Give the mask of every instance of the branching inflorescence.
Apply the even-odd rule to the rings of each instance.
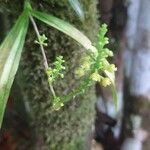
[[[53,67],[48,67],[50,66],[45,67],[46,73],[48,77],[48,81],[53,96],[53,100],[52,105],[53,109],[58,110],[63,106],[64,106],[64,103],[75,97],[80,94],[85,92],[85,90],[95,82],[99,82],[101,85],[105,87],[111,84],[115,84],[113,80],[108,74],[113,76],[115,71],[117,70],[117,69],[114,64],[110,64],[107,60],[108,57],[112,57],[113,56],[113,52],[109,50],[109,49],[105,47],[109,42],[107,37],[105,36],[107,31],[107,25],[103,24],[100,28],[98,36],[98,39],[95,47],[96,51],[94,51],[94,52],[90,50],[86,51],[85,52],[81,58],[80,62],[80,66],[75,70],[75,74],[77,78],[83,78],[83,81],[82,81],[77,89],[73,89],[71,92],[64,96],[58,97],[60,96],[56,96],[55,92],[52,85],[56,80],[58,77],[63,78],[64,76],[63,72],[65,69],[64,65],[65,61],[62,56],[60,56],[56,57],[56,61],[53,63]],[[40,36],[38,34],[38,41],[34,41],[36,43],[43,46],[47,46],[47,38],[44,34]]]
[[[107,31],[107,27],[105,24],[101,26],[98,36],[97,42],[95,46],[92,43],[85,35],[73,26],[65,21],[54,16],[49,14],[32,9],[31,5],[29,0],[25,0],[24,10],[18,18],[14,26],[0,46],[0,61],[1,65],[0,70],[0,126],[1,126],[5,109],[9,95],[11,87],[19,65],[20,60],[23,47],[25,42],[25,38],[28,30],[29,18],[32,23],[37,37],[35,43],[39,45],[43,58],[43,63],[47,76],[49,87],[53,97],[53,100],[51,100],[53,110],[58,110],[67,102],[74,98],[78,95],[84,93],[87,88],[91,86],[94,82],[98,82],[105,87],[111,84],[112,85],[113,97],[116,107],[117,105],[117,98],[115,88],[115,71],[117,70],[114,64],[110,64],[107,60],[107,58],[113,56],[112,51],[105,47],[109,42],[107,37],[105,36]],[[40,35],[39,31],[34,18],[35,18],[51,27],[52,27],[62,32],[70,37],[76,41],[84,47],[85,51],[82,57],[80,62],[80,66],[75,70],[75,76],[81,79],[80,85],[76,88],[71,90],[67,95],[57,96],[53,87],[53,83],[59,78],[63,78],[64,74],[63,73],[65,69],[64,65],[65,61],[62,56],[57,56],[56,60],[53,64],[49,65],[47,59],[44,47],[48,45],[48,39],[44,34]]]

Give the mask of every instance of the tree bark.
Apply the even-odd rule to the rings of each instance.
[[[135,0],[131,0],[130,6],[128,10],[129,14],[128,19],[127,30],[126,34],[127,40],[127,49],[125,55],[125,72],[124,93],[124,101],[125,105],[124,114],[124,124],[123,128],[124,136],[128,136],[134,133],[133,132],[134,127],[132,118],[137,115],[143,120],[141,128],[145,128],[148,132],[150,131],[149,126],[150,120],[148,117],[149,113],[149,106],[150,94],[149,96],[150,86],[149,82],[150,78],[150,63],[149,59],[150,55],[150,21],[149,17],[150,11],[150,1],[148,0],[143,0],[139,1]],[[149,149],[146,145],[144,144],[145,145],[145,149]],[[149,143],[149,140],[147,140],[147,143]]]

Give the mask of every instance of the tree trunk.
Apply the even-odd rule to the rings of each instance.
[[[129,14],[128,18],[127,33],[126,35],[127,39],[127,49],[125,55],[125,71],[124,98],[125,102],[123,130],[124,134],[125,137],[131,135],[135,136],[135,133],[133,133],[133,129],[134,130],[138,123],[136,119],[138,115],[138,118],[143,120],[142,122],[143,126],[139,124],[138,126],[138,129],[143,128],[150,132],[150,130],[149,126],[150,120],[148,117],[149,113],[150,115],[149,107],[150,93],[149,95],[150,87],[149,81],[150,79],[150,63],[149,59],[150,55],[150,21],[149,17],[150,11],[150,1],[148,0],[131,0],[130,2],[130,6],[128,10]],[[144,144],[145,145],[145,149],[149,149],[146,145]],[[150,143],[148,139],[148,143]]]
[[[34,32],[32,26],[30,26],[27,38],[26,40],[25,49],[23,53],[20,67],[18,73],[17,80],[20,82],[20,86],[23,91],[24,98],[29,107],[28,111],[31,118],[32,127],[36,134],[35,144],[36,146],[31,148],[32,149],[41,150],[69,150],[73,150],[84,149],[86,137],[91,126],[93,120],[95,99],[94,96],[94,89],[90,88],[85,94],[76,98],[72,100],[59,111],[52,111],[50,107],[50,100],[51,94],[48,88],[48,84],[44,70],[42,59],[42,55],[38,47],[33,43],[36,37]],[[74,69],[78,66],[80,57],[84,52],[83,48],[79,47],[76,42],[69,38],[67,36],[52,28],[49,28],[44,24],[37,21],[38,26],[41,34],[45,34],[48,38],[48,42],[49,46],[46,47],[46,51],[49,63],[52,63],[57,55],[63,55],[66,62],[67,71],[63,80],[58,80],[54,86],[55,90],[58,95],[63,95],[73,89],[79,85],[80,81],[76,81],[74,77]],[[97,32],[98,22],[97,24],[96,0],[81,0],[82,5],[85,12],[85,21],[81,22],[72,9],[67,0],[61,0],[52,1],[44,0],[42,1],[31,1],[34,8],[45,11],[74,24],[78,28],[84,32],[93,42]],[[1,3],[4,7],[4,11],[8,10],[9,18],[11,17],[11,24],[17,18],[23,7],[23,3],[17,0],[13,1],[2,1]],[[26,149],[30,149],[28,146]]]

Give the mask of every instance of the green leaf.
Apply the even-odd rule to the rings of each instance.
[[[48,14],[41,12],[33,10],[31,12],[34,17],[36,17],[36,18],[50,26],[51,26],[57,29],[66,34],[74,39],[84,47],[87,49],[93,49],[93,47],[90,40],[82,33],[70,24],[58,18]]]
[[[114,72],[110,72],[106,70],[104,71],[108,78],[111,80],[112,84],[115,84],[115,73]]]
[[[112,94],[113,100],[117,111],[118,105],[118,101],[117,92],[115,84],[115,73],[110,73],[110,72],[106,70],[104,71],[107,77],[111,80],[112,84]]]
[[[7,36],[3,42],[0,47],[0,128],[1,126],[5,109],[9,95],[10,90],[16,73],[18,68],[22,50],[24,43],[27,30],[29,21],[28,11],[25,10],[20,16],[16,22],[12,29]]]
[[[69,0],[69,2],[72,7],[76,13],[80,18],[80,20],[82,20],[83,22],[84,18],[84,12],[79,1],[77,0]]]
[[[118,99],[117,92],[115,84],[112,84],[112,94],[113,100],[116,110],[118,109]]]

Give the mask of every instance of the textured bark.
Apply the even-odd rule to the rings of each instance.
[[[35,140],[35,147],[31,147],[31,149],[42,150],[73,150],[84,149],[85,145],[85,140],[93,120],[92,119],[94,112],[94,105],[95,101],[94,94],[94,89],[90,88],[84,95],[78,97],[71,101],[63,108],[60,111],[54,112],[51,111],[50,102],[51,93],[49,91],[46,77],[43,66],[41,53],[38,47],[34,45],[34,41],[36,37],[34,32],[32,26],[30,26],[24,52],[23,52],[21,64],[19,70],[17,79],[20,83],[21,88],[23,91],[24,98],[29,107],[29,114],[31,117],[32,128],[35,132],[36,139]],[[52,28],[48,28],[45,24],[37,22],[38,26],[40,30],[40,33],[45,33],[48,38],[49,45],[46,49],[47,54],[49,63],[52,63],[57,55],[63,55],[67,63],[67,71],[63,80],[58,80],[54,86],[57,94],[62,95],[78,86],[80,82],[79,79],[77,82],[74,76],[74,69],[78,66],[80,57],[84,51],[74,41],[58,31]],[[62,0],[52,1],[47,0],[39,1],[33,0],[32,3],[35,8],[45,11],[63,19],[74,24],[78,28],[84,32],[93,42],[96,35],[98,22],[97,24],[96,0],[81,0],[82,5],[85,12],[85,21],[81,22],[76,16],[74,12],[66,0]],[[3,5],[4,7],[4,11],[9,10],[8,13],[11,18],[11,25],[18,16],[23,7],[23,2],[16,0],[14,1],[2,1],[0,7]],[[28,146],[23,149],[30,149]]]
[[[128,18],[127,23],[125,36],[126,36],[124,55],[124,90],[124,117],[123,117],[122,138],[127,135],[130,134],[130,123],[131,125],[129,114],[131,113],[133,105],[132,107],[131,103],[132,101],[130,97],[129,82],[130,84],[129,78],[130,78],[132,58],[132,53],[135,41],[135,36],[137,29],[137,24],[138,16],[139,12],[140,0],[138,1],[134,0],[130,0],[129,2],[128,0]]]
[[[112,17],[112,10],[113,4],[113,0],[100,0],[99,3],[98,7],[100,11],[100,21],[101,19],[102,23],[105,23],[109,25],[110,21]]]
[[[125,102],[124,117],[124,128],[123,126],[124,135],[127,136],[131,135],[134,128],[133,125],[131,117],[132,116],[138,115],[143,119],[142,124],[144,124],[144,129],[148,130],[149,133],[150,131],[149,127],[150,119],[148,118],[149,110],[149,106],[150,94],[149,96],[150,86],[149,82],[150,78],[150,59],[149,61],[150,53],[150,21],[149,17],[150,11],[150,1],[148,0],[140,0],[142,1],[131,0],[131,5],[129,8],[129,13],[127,29],[127,47],[128,51],[126,51],[125,60],[129,62],[125,67],[125,72],[126,70],[125,76],[124,97]],[[147,146],[146,150],[149,149]],[[146,143],[149,143],[149,139],[148,142]]]

